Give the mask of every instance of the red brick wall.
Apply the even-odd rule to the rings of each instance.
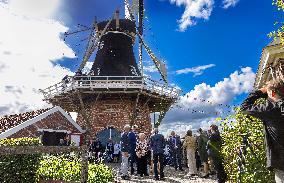
[[[10,138],[30,137],[37,137],[38,135],[37,131],[39,130],[37,129],[46,129],[61,130],[65,130],[70,131],[73,133],[81,133],[63,116],[60,112],[56,112],[39,121],[17,132],[9,137]]]
[[[133,110],[135,105],[135,101],[127,100],[104,100],[102,101],[97,101],[95,104],[93,103],[85,106],[88,115],[91,120],[92,126],[91,134],[93,135],[101,130],[107,128],[105,127],[112,125],[121,132],[125,124],[131,124],[131,117],[133,114]],[[138,103],[137,109],[139,109],[137,117],[132,124],[138,125],[140,131],[149,134],[151,130],[150,113],[148,106],[143,103]],[[83,119],[81,114],[78,114],[77,121],[80,126],[86,126],[85,122]]]

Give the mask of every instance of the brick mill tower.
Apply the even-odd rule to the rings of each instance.
[[[92,136],[98,132],[110,126],[119,130],[120,132],[125,124],[137,125],[143,131],[150,133],[152,127],[151,124],[150,114],[154,112],[159,112],[160,114],[156,125],[159,125],[166,113],[179,96],[180,90],[176,88],[168,86],[166,68],[165,64],[159,60],[157,58],[143,40],[143,12],[144,14],[143,0],[140,0],[131,4],[126,0],[125,3],[125,18],[120,20],[118,9],[110,20],[99,22],[94,21],[92,26],[85,53],[82,62],[74,76],[67,76],[60,82],[41,91],[44,95],[44,100],[55,106],[60,106],[68,112],[78,112],[77,123],[80,125]],[[155,81],[143,75],[142,50],[144,47],[160,73],[162,78],[160,82]],[[82,73],[86,64],[90,59],[92,55],[96,50],[96,55],[91,70],[87,73]],[[138,61],[136,61],[133,49],[136,39],[138,40]],[[74,34],[72,33],[66,33],[66,35]]]

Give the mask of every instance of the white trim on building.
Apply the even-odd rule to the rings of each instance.
[[[37,116],[22,123],[12,128],[7,130],[4,132],[0,134],[0,139],[6,138],[27,127],[34,124],[39,121],[56,112],[60,112],[77,130],[82,133],[86,132],[85,131],[60,107],[58,106],[55,107]],[[44,129],[45,131],[47,130],[45,129]],[[67,131],[66,129],[65,131]]]

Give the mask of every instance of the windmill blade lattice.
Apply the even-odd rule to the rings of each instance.
[[[142,28],[140,27],[136,28],[137,34],[139,38],[140,41],[144,47],[147,53],[150,57],[154,63],[160,74],[163,80],[167,83],[168,83],[167,76],[167,72],[165,63],[159,60],[155,55],[148,45],[147,45],[143,39],[142,35],[139,33],[142,31],[138,31]],[[131,9],[128,0],[125,0],[125,8],[129,14],[130,18],[135,21],[135,18],[132,7]],[[142,53],[140,52],[143,50],[139,50],[139,57],[142,57]],[[143,1],[140,2],[142,2],[141,5],[143,5]],[[140,46],[139,49],[141,48]],[[140,13],[142,13],[141,11]],[[142,66],[141,67],[142,69]]]
[[[100,34],[100,35],[95,37],[97,38],[93,41],[94,43],[90,45],[88,43],[85,54],[84,55],[83,60],[78,69],[78,71],[81,71],[85,66],[87,62],[93,53],[98,47],[101,39],[104,34],[106,33],[107,29],[111,23],[112,19],[113,21],[113,16],[108,22],[101,33]],[[90,36],[89,43],[90,43],[92,39],[91,36],[92,38],[92,32]],[[95,25],[94,27],[96,27],[96,22]]]
[[[145,42],[140,34],[138,34],[138,36],[142,43],[146,51],[154,63],[160,73],[160,74],[162,78],[166,83],[168,82],[167,79],[167,74],[166,67],[165,63],[159,60],[155,55],[150,48]]]

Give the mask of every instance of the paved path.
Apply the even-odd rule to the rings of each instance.
[[[155,181],[153,176],[151,174],[149,177],[131,176],[131,180],[123,180],[118,176],[116,176],[116,182],[119,183],[152,183],[156,182],[167,183],[217,183],[215,176],[211,176],[211,177],[206,179],[197,177],[192,178],[188,178],[186,175],[187,173],[187,169],[185,169],[185,171],[177,171],[172,167],[166,166],[165,169],[165,176],[166,180],[164,181]],[[121,164],[113,164],[111,165],[114,169],[114,172],[115,170],[117,175],[119,171],[119,165]]]

